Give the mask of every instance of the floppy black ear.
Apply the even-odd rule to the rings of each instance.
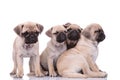
[[[46,30],[46,34],[48,37],[52,37],[52,29],[54,28],[49,29],[47,32]]]
[[[44,27],[40,24],[36,24],[36,25],[38,28],[41,34],[42,30],[43,32]]]
[[[22,24],[18,25],[14,28],[15,33],[20,36],[21,36],[22,27],[23,29],[24,25]]]
[[[82,34],[83,35],[87,38],[90,39],[91,36],[89,32],[87,31],[83,31]]]

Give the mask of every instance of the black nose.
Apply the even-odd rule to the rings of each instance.
[[[68,33],[68,39],[71,40],[78,40],[80,37],[80,33],[76,30],[72,30],[72,31]]]
[[[64,32],[60,32],[57,36],[57,40],[56,38],[57,42],[61,43],[65,41],[66,39],[66,34]]]

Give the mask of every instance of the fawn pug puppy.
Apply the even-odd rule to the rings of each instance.
[[[17,77],[22,78],[23,76],[23,58],[26,57],[30,57],[30,61],[33,61],[34,68],[35,72],[35,76],[43,76],[45,75],[41,72],[39,62],[39,45],[38,38],[39,34],[43,31],[43,26],[37,23],[31,22],[26,22],[22,24],[20,24],[14,28],[15,33],[18,35],[15,40],[14,42],[13,49],[13,58],[14,66],[13,71],[9,74],[12,75],[17,75],[14,77]]]
[[[62,53],[67,49],[66,44],[66,38],[67,40],[66,36],[66,32],[67,32],[66,28],[63,27],[65,26],[60,25],[56,25],[58,26],[55,26],[50,29],[46,32],[46,35],[50,37],[51,39],[47,44],[47,46],[45,50],[44,50],[40,56],[40,63],[44,70],[48,71],[49,72],[49,76],[53,76],[51,77],[57,76],[56,69],[56,63],[58,58],[61,53]]]
[[[57,68],[59,75],[63,76],[64,77],[82,78],[91,77],[106,77],[107,75],[108,74],[104,72],[100,72],[95,62],[96,59],[98,54],[98,47],[97,47],[99,43],[105,39],[105,35],[103,30],[101,26],[98,24],[89,24],[91,25],[87,25],[89,26],[85,28],[82,32],[81,37],[78,42],[76,46],[75,47],[68,50],[62,53],[60,57],[58,59],[57,64]],[[83,74],[79,72],[81,72],[81,71],[82,69]]]
[[[77,43],[80,38],[80,34],[82,29],[79,25],[75,24],[67,23],[63,25],[67,30],[67,42],[66,40],[67,45],[67,49],[69,49],[75,47]]]

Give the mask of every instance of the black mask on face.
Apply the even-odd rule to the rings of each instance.
[[[24,32],[26,33],[22,33],[22,35],[25,39],[25,43],[28,44],[36,43],[38,40],[38,38],[39,32]]]
[[[104,30],[97,30],[99,31],[95,31],[98,35],[97,34],[96,40],[98,43],[104,40],[105,39],[105,35],[103,31]]]
[[[68,28],[68,35],[67,36],[69,40],[74,40],[72,41],[79,40],[80,36],[81,30],[77,29],[79,30],[74,30],[70,29],[70,31]]]
[[[67,38],[66,37],[66,33],[64,32],[58,32],[56,35],[58,36],[56,38],[57,42],[61,43],[65,41]]]

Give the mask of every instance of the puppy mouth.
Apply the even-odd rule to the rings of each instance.
[[[25,39],[25,43],[28,44],[32,44],[38,42],[38,39],[33,39],[29,38],[31,39]]]

